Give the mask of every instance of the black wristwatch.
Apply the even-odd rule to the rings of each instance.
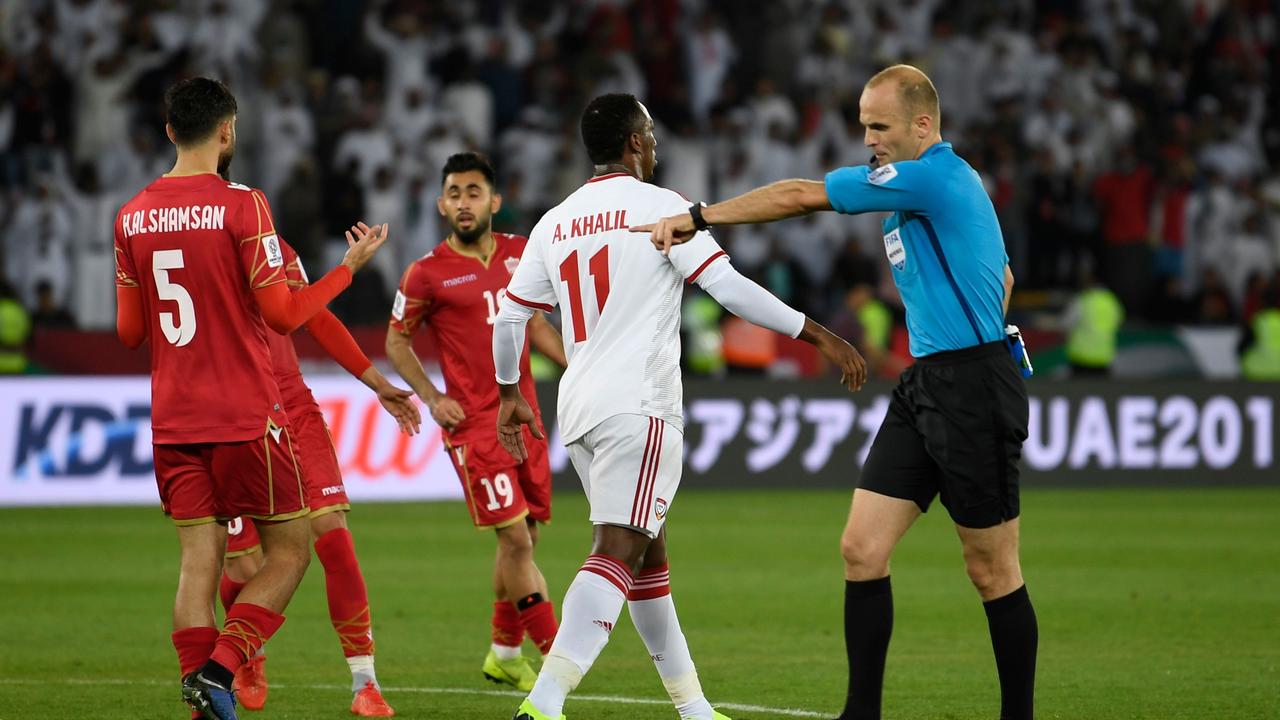
[[[706,206],[706,202],[699,202],[690,206],[688,211],[693,220],[696,231],[703,231],[707,230],[711,227],[706,221],[703,216],[702,211]]]

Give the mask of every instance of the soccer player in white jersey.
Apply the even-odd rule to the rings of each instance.
[[[728,310],[756,324],[810,342],[843,373],[841,382],[854,391],[866,381],[866,363],[854,348],[738,273],[707,231],[665,256],[627,228],[687,210],[689,203],[677,193],[647,183],[656,162],[653,120],[633,95],[613,94],[596,98],[587,107],[581,121],[582,138],[596,171],[590,180],[544,216],[534,228],[496,319],[493,337],[496,374],[501,400],[497,424],[500,441],[518,458],[525,457],[521,425],[539,434],[531,409],[519,391],[519,358],[525,343],[525,325],[534,312],[560,305],[568,368],[560,383],[558,418],[569,455],[589,499],[594,535],[593,549],[564,596],[561,626],[532,691],[516,712],[515,720],[563,720],[563,704],[604,648],[624,602],[682,719],[723,720],[704,697],[670,594],[665,525],[681,477],[683,416],[679,334],[682,282],[696,282]]]

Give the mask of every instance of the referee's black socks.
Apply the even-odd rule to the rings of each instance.
[[[845,638],[849,669],[849,678],[846,704],[839,720],[879,720],[885,663],[893,622],[893,604],[890,577],[864,581],[846,581],[844,620]]]
[[[1025,585],[1007,595],[984,603],[1001,687],[1001,720],[1032,720],[1035,670],[1038,640],[1037,619]]]

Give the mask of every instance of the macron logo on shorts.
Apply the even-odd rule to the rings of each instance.
[[[279,443],[281,435],[283,428],[273,425],[268,428],[268,430],[273,438],[275,442]]]

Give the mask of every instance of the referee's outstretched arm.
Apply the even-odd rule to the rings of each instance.
[[[829,200],[824,182],[801,179],[790,179],[776,182],[728,200],[703,208],[702,216],[708,226],[735,224],[767,223],[821,211],[834,209]],[[651,232],[651,242],[666,254],[672,245],[682,243],[691,238],[696,230],[694,220],[690,212],[662,219],[656,224],[639,225],[629,228],[634,232]]]

